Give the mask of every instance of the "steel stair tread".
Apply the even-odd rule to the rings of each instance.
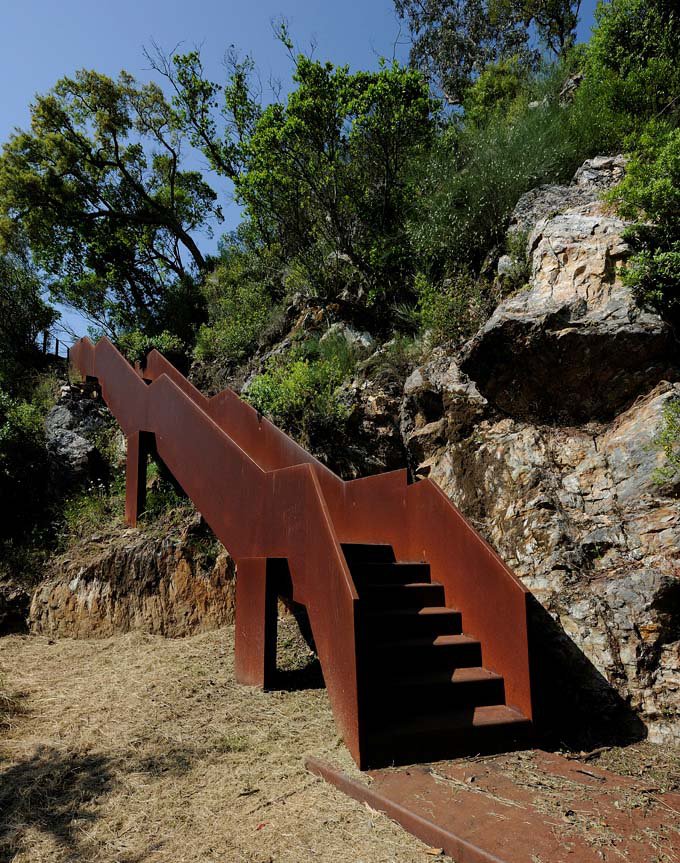
[[[517,709],[504,705],[489,705],[466,708],[453,708],[434,713],[418,715],[383,727],[380,731],[374,730],[372,737],[382,745],[404,738],[414,738],[421,737],[426,739],[430,736],[444,734],[458,734],[475,729],[507,729],[511,728],[522,729],[529,726],[529,720]]]
[[[429,606],[419,607],[396,608],[370,609],[366,611],[366,619],[379,618],[438,617],[460,616],[460,611],[443,606]]]
[[[471,667],[458,667],[452,670],[437,671],[402,677],[389,681],[390,687],[425,687],[436,685],[456,685],[502,681],[503,676],[478,665]]]
[[[395,641],[383,642],[374,649],[384,651],[391,650],[409,650],[429,647],[464,646],[478,645],[481,643],[476,639],[463,634],[446,634],[436,636],[435,638],[423,636],[412,638],[400,639]]]
[[[370,584],[365,587],[365,590],[374,590],[377,592],[385,590],[406,590],[427,587],[442,587],[441,582],[412,582],[402,583],[396,582],[394,583],[386,582],[384,583]]]

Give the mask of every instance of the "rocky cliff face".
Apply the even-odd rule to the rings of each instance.
[[[519,204],[515,221],[527,228],[532,279],[524,289],[502,302],[480,332],[454,356],[440,349],[406,380],[402,410],[402,431],[416,475],[429,475],[476,525],[537,598],[553,619],[536,619],[538,638],[543,640],[546,686],[557,685],[566,701],[580,700],[584,712],[609,711],[627,704],[646,722],[652,740],[680,742],[680,507],[675,489],[657,487],[651,475],[662,457],[652,445],[667,399],[680,396],[676,346],[669,326],[655,314],[639,309],[619,273],[628,251],[622,235],[625,225],[596,199],[606,182],[600,173],[619,167],[598,159],[581,170],[572,187],[550,187],[543,196],[533,193]],[[552,214],[541,212],[548,197]]]
[[[90,538],[54,561],[44,581],[33,595],[29,620],[31,631],[46,635],[80,638],[104,637],[133,630],[176,637],[202,632],[233,622],[234,604],[234,569],[232,560],[201,528],[200,520],[196,518],[187,523],[182,530],[164,530],[162,525],[151,535],[132,529],[111,530],[105,535]]]

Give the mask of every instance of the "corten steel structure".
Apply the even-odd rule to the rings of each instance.
[[[125,433],[128,444],[126,518],[133,526],[144,503],[146,461],[149,453],[162,461],[236,561],[236,675],[242,683],[269,686],[275,673],[276,596],[285,595],[306,608],[336,722],[359,767],[446,757],[459,752],[512,747],[525,740],[531,727],[532,707],[527,630],[527,591],[436,485],[427,479],[409,485],[405,470],[344,482],[228,389],[207,399],[159,353],[152,350],[143,367],[132,367],[105,337],[95,345],[83,338],[71,349],[71,361],[84,376],[98,379],[103,397]]]

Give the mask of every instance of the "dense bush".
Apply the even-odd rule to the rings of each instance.
[[[50,327],[59,315],[47,304],[41,294],[41,284],[27,250],[21,248],[0,255],[0,386],[13,393],[19,389],[29,370],[36,364],[36,340],[40,332]]]
[[[460,269],[436,285],[430,282],[420,273],[416,279],[421,326],[428,334],[430,344],[438,344],[446,342],[459,342],[473,334],[491,312],[498,298],[491,284],[486,280],[475,276],[469,270]]]
[[[623,216],[638,222],[626,235],[635,251],[625,273],[625,280],[633,286],[641,301],[676,319],[680,310],[680,129],[670,128],[668,124],[653,122],[648,125],[638,142],[636,151],[628,164],[625,178],[611,196]]]
[[[337,397],[337,389],[348,377],[355,365],[355,357],[344,337],[334,337],[321,341],[311,340],[298,344],[289,353],[272,358],[265,372],[254,379],[245,397],[255,408],[298,440],[301,444],[314,450],[320,439],[331,439],[348,417],[348,410]]]
[[[48,408],[54,401],[52,381],[38,385],[32,399],[13,398],[6,390],[0,389],[0,497],[7,503],[0,528],[0,541],[24,536],[30,533],[44,510],[45,496],[44,480],[47,466],[47,452],[45,443],[44,420]]]
[[[178,336],[168,331],[164,331],[156,335],[146,335],[139,329],[118,335],[116,342],[118,348],[130,362],[143,361],[151,350],[156,349],[172,361],[180,361],[186,350],[185,345]]]
[[[676,481],[680,476],[680,399],[675,398],[667,401],[663,409],[663,415],[661,427],[655,439],[655,445],[664,453],[665,459],[664,464],[654,472],[654,479],[660,485],[667,485]]]
[[[558,67],[536,81],[517,97],[510,107],[489,111],[485,123],[466,123],[455,119],[440,137],[431,154],[421,162],[417,174],[418,194],[415,213],[410,221],[409,232],[424,271],[438,279],[448,265],[468,266],[478,271],[490,249],[503,242],[509,214],[522,194],[541,183],[567,181],[583,159],[599,151],[607,131],[603,126],[597,105],[579,104],[578,109],[560,102],[558,94],[564,80],[564,71]]]
[[[274,316],[277,308],[275,296],[281,293],[280,285],[271,283],[271,268],[266,267],[266,255],[260,250],[250,250],[241,237],[227,237],[221,244],[220,260],[212,274],[207,278],[203,289],[209,311],[209,321],[200,328],[194,354],[200,359],[209,361],[217,359],[232,364],[241,361],[255,348]]]
[[[637,126],[647,118],[680,112],[680,14],[675,0],[612,0],[597,4],[596,25],[588,47],[587,76],[594,88],[607,94],[610,107],[616,114],[627,117],[632,125]]]

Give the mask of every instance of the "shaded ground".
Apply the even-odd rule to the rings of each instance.
[[[317,860],[332,863],[407,863],[437,859],[437,854],[387,819],[358,804],[305,771],[302,760],[308,754],[327,759],[351,775],[359,776],[336,732],[328,701],[291,617],[280,626],[279,647],[290,691],[267,693],[237,685],[233,678],[233,636],[231,628],[180,640],[134,634],[98,641],[51,640],[34,636],[10,636],[0,640],[0,746],[0,863],[108,861],[112,863],[207,861],[226,863],[281,863]],[[580,755],[585,769],[592,764],[645,780],[650,795],[680,789],[680,753],[646,744]],[[509,776],[557,812],[574,805],[564,787],[548,787],[531,767],[530,753],[502,756]],[[478,772],[480,759],[469,759],[463,763]]]
[[[354,767],[335,730],[325,689],[267,693],[235,684],[233,677],[233,638],[231,628],[180,640],[133,634],[100,641],[50,641],[45,637],[13,636],[0,640],[0,670],[6,691],[17,696],[3,713],[0,731],[0,863],[107,861],[118,863],[204,861],[271,863],[309,861],[397,861],[432,860],[425,846],[384,817],[371,812],[304,771],[303,758],[308,753],[330,758],[350,772]],[[282,626],[282,646],[289,669],[305,663],[304,648]]]

